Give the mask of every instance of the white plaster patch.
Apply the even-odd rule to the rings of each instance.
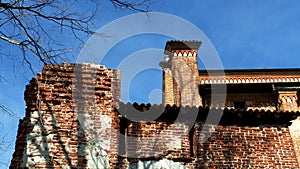
[[[162,160],[156,161],[152,160],[146,161],[140,161],[136,163],[131,164],[128,168],[129,169],[188,169],[188,168],[179,162],[175,162],[171,160],[163,159]]]
[[[88,143],[88,145],[86,145],[85,150],[86,154],[86,158],[88,162],[88,168],[103,169],[109,169],[110,168],[109,163],[109,159],[106,152],[103,149],[100,143],[102,141],[96,140],[89,140]]]
[[[106,115],[100,115],[101,125],[101,130],[105,131],[111,129],[111,124],[112,118]],[[101,139],[100,144],[101,147],[105,150],[110,150],[110,140],[108,139]]]
[[[31,113],[31,117],[29,118],[33,118],[36,119],[40,118],[39,114],[41,114],[37,111],[35,111]]]
[[[43,130],[41,126],[42,125],[43,125],[44,130],[48,130],[52,128],[50,127],[46,127],[47,125],[41,124],[41,123],[37,121],[41,119],[41,115],[45,112],[33,111],[30,117],[30,121],[33,126],[33,128],[31,132],[26,136],[26,146],[23,153],[23,157],[21,167],[27,167],[31,168],[35,166],[36,163],[41,163],[49,161],[49,149],[51,148],[52,144],[47,143],[48,137],[44,136],[41,135]],[[44,123],[50,123],[52,119],[51,115],[48,118],[44,119]],[[45,140],[42,139],[44,138]],[[28,156],[30,155],[31,157]]]
[[[296,118],[298,119],[292,120],[292,123],[290,127],[289,125],[289,128],[291,135],[295,137],[300,136],[299,132],[300,134],[300,118]]]
[[[111,128],[111,121],[112,121],[111,117],[110,117],[106,115],[100,115],[101,127],[102,129],[106,130],[107,128]]]
[[[182,141],[182,139],[178,137],[173,137],[171,141],[170,139],[170,142],[166,143],[166,144],[169,150],[170,149],[174,149],[172,150],[177,149],[181,149]]]
[[[110,169],[109,163],[109,159],[107,155],[106,150],[110,150],[110,141],[109,137],[107,140],[106,135],[106,131],[110,131],[112,118],[106,115],[100,115],[101,131],[97,131],[98,135],[89,135],[88,138],[88,143],[85,147],[84,151],[86,155],[86,158],[88,162],[88,168]],[[93,125],[94,121],[88,121]],[[87,127],[88,128],[92,126]]]
[[[37,133],[41,133],[42,131],[40,126],[38,125],[34,125],[34,126],[31,132],[33,132],[29,134],[33,136],[35,135],[39,135],[37,136],[41,135]]]

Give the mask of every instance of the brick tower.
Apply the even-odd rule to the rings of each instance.
[[[201,99],[199,94],[197,82],[197,77],[199,76],[198,69],[198,64],[197,59],[198,49],[201,44],[201,41],[167,41],[165,49],[165,59],[159,63],[163,70],[163,104],[175,105],[180,106],[178,105],[187,106],[185,105],[193,106],[197,106],[202,105]]]

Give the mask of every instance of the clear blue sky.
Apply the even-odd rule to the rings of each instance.
[[[154,11],[172,14],[183,18],[192,23],[205,33],[214,45],[218,53],[223,64],[226,69],[249,68],[292,68],[299,67],[300,43],[300,1],[296,0],[291,0],[287,1],[283,0],[226,0],[211,0],[169,1],[155,1],[150,8]],[[0,161],[5,162],[9,161],[12,155],[17,128],[19,119],[25,116],[25,106],[23,96],[26,85],[33,75],[29,73],[23,74],[19,65],[15,65],[15,72],[12,72],[12,63],[5,57],[1,57],[0,64],[1,75],[6,77],[6,81],[0,82],[0,102],[6,105],[17,113],[19,118],[4,116],[1,116],[0,139],[5,136],[6,141],[11,142],[11,150],[0,155]],[[164,48],[165,42],[170,38],[157,35],[144,35],[131,38],[122,42],[115,47],[105,58],[103,62],[107,67],[116,68],[123,58],[138,50],[149,48]],[[154,89],[161,89],[161,71],[155,70],[147,70],[137,75],[130,86],[130,95],[131,101],[148,102],[149,93]],[[126,10],[116,11],[112,5],[106,3],[101,9],[101,13],[97,17],[97,24],[99,28],[113,20],[132,13]],[[40,71],[42,66],[37,66]]]

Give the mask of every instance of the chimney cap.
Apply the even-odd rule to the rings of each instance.
[[[167,41],[165,48],[165,52],[164,53],[166,54],[172,50],[198,50],[198,49],[202,43],[202,41],[196,40],[170,40],[172,41]]]

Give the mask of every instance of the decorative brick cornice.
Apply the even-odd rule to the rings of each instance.
[[[240,76],[236,75],[228,75],[224,77],[225,76],[213,76],[215,75],[207,76],[203,76],[203,75],[198,77],[198,83],[201,84],[240,84],[259,83],[287,83],[300,82],[300,74],[298,75],[252,75],[244,75]]]
[[[172,50],[172,51],[173,56],[177,56],[192,57],[196,57],[197,55],[197,51],[195,50]]]
[[[279,107],[281,111],[299,111],[299,109],[297,101],[298,100],[297,91],[279,91],[278,94],[278,99]]]

